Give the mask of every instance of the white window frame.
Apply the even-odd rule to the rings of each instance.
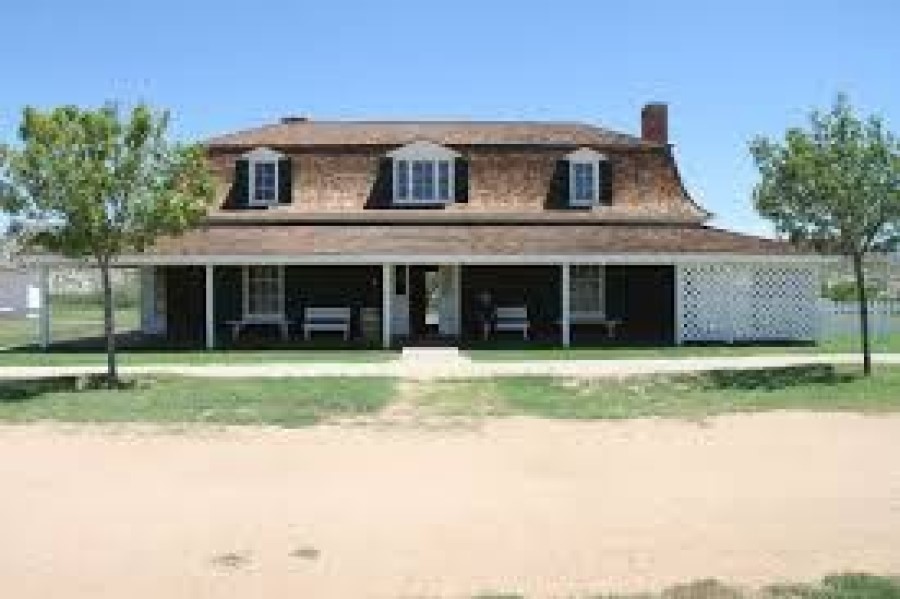
[[[606,155],[589,148],[581,148],[565,156],[569,166],[569,205],[577,207],[591,207],[599,204],[600,195],[600,163],[607,160]],[[591,173],[593,180],[593,192],[592,197],[588,199],[578,198],[576,195],[576,165],[589,165],[591,169]]]
[[[440,145],[424,141],[420,141],[402,147],[389,153],[388,156],[393,159],[392,185],[393,191],[393,203],[399,205],[413,206],[420,205],[443,205],[455,202],[455,161],[459,153]],[[433,181],[433,198],[414,198],[413,163],[418,162],[429,162]],[[446,161],[448,170],[448,193],[446,198],[440,198],[440,169],[438,165]],[[401,171],[404,167],[406,171],[405,197],[401,197]]]
[[[245,265],[242,269],[242,285],[243,289],[242,298],[243,305],[242,310],[243,318],[248,321],[257,320],[274,319],[283,320],[285,309],[285,269],[283,265],[260,264],[256,265]],[[278,307],[277,311],[273,313],[250,313],[250,275],[251,269],[260,267],[271,268],[276,268],[277,275],[278,295],[277,299]]]
[[[604,265],[600,264],[576,264],[571,266],[570,285],[570,299],[571,311],[573,318],[602,319],[606,319],[606,297],[605,290],[606,270]],[[585,285],[584,280],[588,280],[597,284],[597,296],[599,305],[590,310],[586,311],[580,308],[576,308],[576,298],[578,295],[575,290],[580,290]],[[586,277],[580,274],[589,268],[596,270],[596,277]]]
[[[277,205],[279,202],[280,183],[279,178],[279,162],[285,155],[267,148],[257,148],[242,157],[248,161],[248,204],[251,206],[268,206]],[[256,197],[256,166],[262,164],[272,164],[274,167],[274,194],[272,200],[258,200]]]

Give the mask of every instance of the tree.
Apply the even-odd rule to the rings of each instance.
[[[754,203],[761,214],[774,222],[778,231],[795,241],[804,242],[823,253],[839,253],[849,257],[853,267],[856,293],[859,305],[864,374],[871,374],[871,352],[869,338],[867,296],[864,263],[869,252],[894,251],[900,238],[900,145],[879,116],[857,117],[846,96],[841,93],[828,112],[815,111],[810,115],[808,129],[790,128],[781,142],[759,137],[753,140],[750,149],[761,177],[753,192]]]
[[[115,329],[110,270],[117,257],[129,252],[141,252],[162,235],[176,235],[197,224],[205,215],[215,187],[201,146],[172,143],[167,136],[169,116],[140,103],[127,113],[110,104],[94,110],[65,105],[45,112],[31,107],[24,108],[17,147],[0,147],[0,208],[10,213],[22,247],[88,261],[98,267],[101,274],[104,303],[104,328],[108,358],[107,382],[111,387],[118,384],[115,348]]]

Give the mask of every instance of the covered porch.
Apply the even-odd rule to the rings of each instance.
[[[338,345],[356,347],[390,347],[407,344],[447,344],[476,346],[508,341],[538,344],[622,344],[637,343],[667,345],[675,343],[674,265],[534,264],[527,265],[409,264],[383,263],[378,265],[226,264],[145,266],[142,270],[142,332],[165,343],[206,348]]]

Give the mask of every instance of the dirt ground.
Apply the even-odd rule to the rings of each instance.
[[[75,598],[462,597],[493,591],[517,592],[536,597],[651,589],[706,576],[751,585],[786,579],[809,580],[834,571],[900,572],[900,416],[879,416],[775,413],[721,417],[702,423],[659,420],[581,423],[525,419],[492,420],[473,427],[427,429],[404,426],[343,425],[294,430],[248,428],[171,430],[52,425],[0,426],[0,594],[19,599],[57,597]]]

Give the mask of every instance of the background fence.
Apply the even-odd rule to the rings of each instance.
[[[859,304],[855,301],[835,301],[821,298],[818,305],[819,323],[819,339],[826,339],[840,337],[858,336],[859,324]],[[900,333],[900,300],[894,299],[887,300],[875,300],[868,302],[869,312],[869,331],[873,339],[882,339]]]

